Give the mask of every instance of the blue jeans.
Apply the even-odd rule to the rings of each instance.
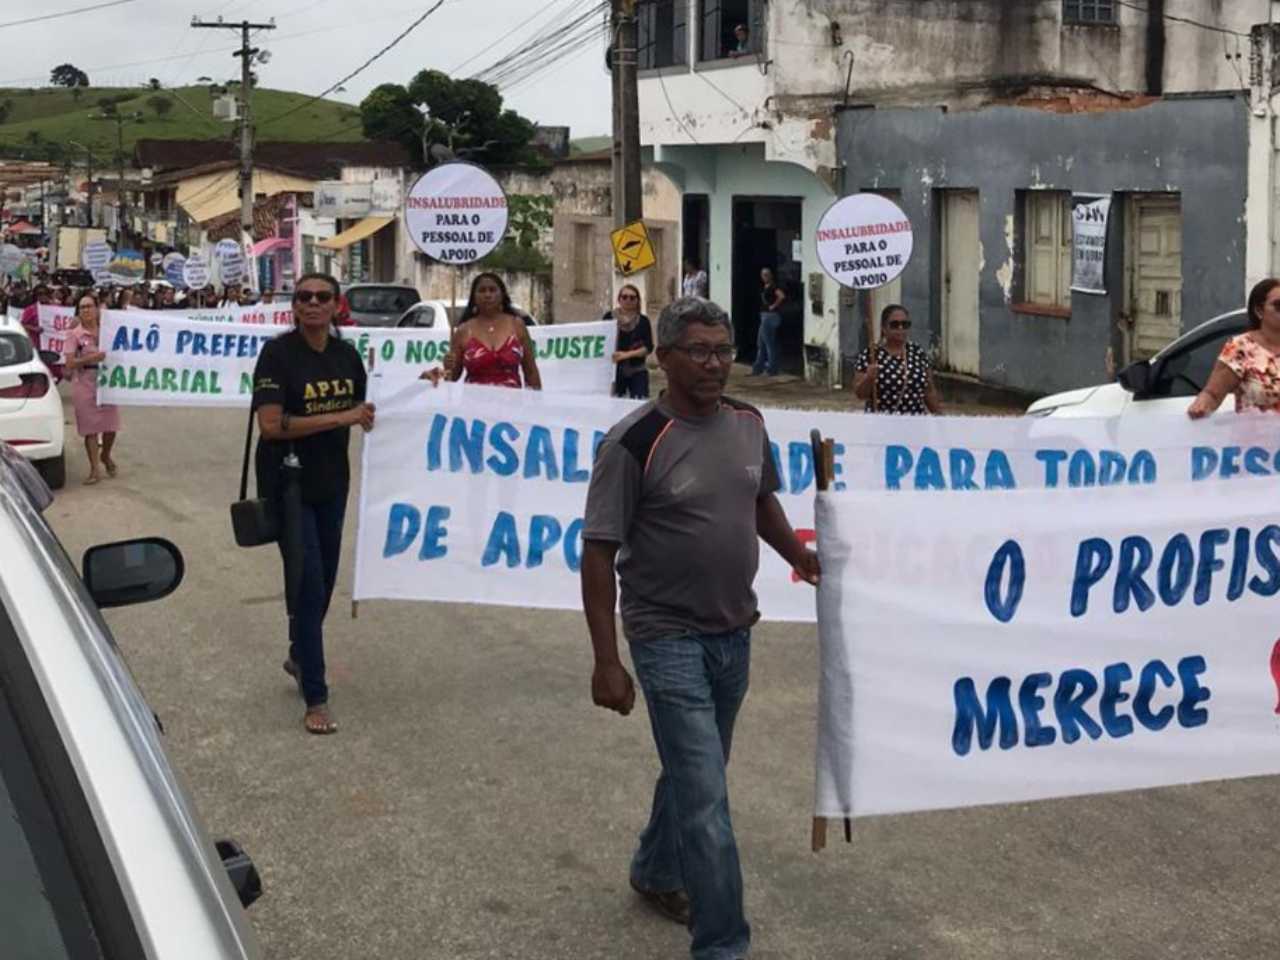
[[[630,644],[632,659],[646,702],[662,769],[655,788],[652,812],[631,864],[631,881],[643,890],[662,892],[683,889],[691,901],[692,956],[697,960],[735,960],[748,954],[751,931],[744,914],[741,868],[730,816],[726,776],[735,719],[749,686],[750,631],[745,629],[719,635],[678,637]]]
[[[323,704],[328,700],[323,642],[323,624],[335,585],[341,550],[341,544],[347,496],[345,491],[340,498],[317,504],[302,504],[302,540],[304,555],[301,584],[295,610],[289,622],[289,657],[298,665],[303,696],[308,706]]]
[[[771,376],[776,375],[779,371],[779,359],[778,335],[782,322],[782,316],[775,312],[763,312],[760,316],[760,324],[758,333],[756,356],[751,373],[758,375],[764,372]]]

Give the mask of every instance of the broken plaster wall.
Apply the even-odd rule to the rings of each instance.
[[[1248,102],[1242,95],[1162,99],[1140,109],[1062,115],[1029,108],[998,106],[963,113],[928,109],[848,110],[840,115],[839,142],[845,195],[867,189],[901,191],[901,201],[916,230],[915,252],[903,276],[903,301],[922,322],[912,332],[926,348],[942,339],[940,230],[937,218],[941,189],[966,189],[979,191],[979,234],[984,263],[979,282],[979,374],[984,380],[1032,392],[1047,393],[1102,382],[1106,350],[1116,344],[1117,325],[1125,311],[1125,193],[1174,192],[1180,194],[1183,215],[1182,314],[1183,330],[1242,305],[1246,293]],[[1021,269],[1019,192],[1034,189],[1113,194],[1113,215],[1108,240],[1105,296],[1073,293],[1070,318],[1024,314],[1013,310]]]

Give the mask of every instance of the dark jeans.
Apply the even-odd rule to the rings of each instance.
[[[648,399],[650,395],[650,381],[648,369],[643,369],[628,373],[619,368],[616,374],[614,392],[615,396],[636,399]]]
[[[779,357],[778,335],[783,316],[775,312],[762,312],[760,318],[756,356],[751,373],[758,375],[763,372],[771,376],[779,373]]]
[[[312,706],[327,702],[328,692],[325,676],[325,664],[323,642],[323,624],[335,585],[339,562],[347,496],[345,491],[340,498],[317,504],[302,504],[302,531],[303,559],[301,584],[295,609],[289,623],[289,657],[298,665],[303,695],[307,705]]]
[[[631,881],[642,889],[661,892],[683,889],[690,898],[692,954],[694,960],[730,960],[747,956],[751,931],[744,914],[741,869],[729,811],[726,774],[736,716],[748,689],[751,633],[746,629],[719,635],[678,637],[630,644],[632,659],[645,698],[662,769],[656,784],[650,821],[642,833],[631,866]]]

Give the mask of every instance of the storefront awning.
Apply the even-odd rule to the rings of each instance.
[[[330,250],[340,250],[371,236],[392,222],[394,218],[390,217],[366,217],[354,226],[349,228],[331,239],[322,241],[316,244],[318,248]]]
[[[292,247],[292,240],[280,237],[270,237],[254,244],[250,249],[252,257],[259,257],[276,251],[280,249],[287,249]]]

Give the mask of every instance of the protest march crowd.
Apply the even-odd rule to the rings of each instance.
[[[733,326],[723,309],[701,295],[685,295],[665,308],[655,324],[642,314],[639,289],[625,285],[609,318],[618,324],[613,394],[647,399],[650,352],[666,375],[666,391],[623,416],[597,443],[581,525],[580,594],[594,656],[590,685],[594,704],[626,716],[634,707],[639,682],[661,765],[649,816],[630,866],[630,886],[659,913],[689,927],[695,959],[730,960],[747,956],[751,934],[743,908],[742,875],[729,809],[726,775],[736,717],[747,693],[752,629],[760,615],[755,586],[762,539],[806,583],[817,585],[821,575],[817,556],[797,535],[776,497],[784,485],[763,413],[724,394],[736,351]],[[250,427],[260,431],[253,462],[257,485],[254,543],[278,543],[284,570],[289,644],[283,667],[304,701],[304,729],[313,735],[336,733],[325,669],[323,626],[336,583],[351,479],[350,429],[376,430],[379,412],[370,400],[367,360],[339,328],[344,325],[342,287],[328,274],[308,273],[289,291],[294,327],[264,343],[253,370]],[[42,283],[0,290],[0,308],[22,308],[22,322],[39,344],[39,304],[74,306],[76,323],[63,340],[63,370],[90,466],[87,485],[116,475],[115,442],[121,426],[118,408],[98,402],[99,370],[108,355],[98,336],[103,310],[160,310],[256,303],[259,295],[246,288],[181,293],[168,286],[140,285],[99,289]],[[483,273],[473,282],[467,307],[450,334],[442,362],[421,371],[420,390],[458,381],[501,388],[538,390],[545,387],[531,333],[498,276]],[[1237,411],[1280,411],[1280,279],[1258,283],[1248,299],[1250,330],[1227,342],[1207,384],[1186,410],[1192,419],[1209,415],[1234,393]],[[927,353],[911,342],[909,311],[896,304],[883,311],[881,341],[858,358],[854,392],[869,412],[911,414],[942,412]],[[779,301],[771,277],[761,277],[762,373],[769,372]],[[614,609],[618,609],[635,676],[620,657]]]

